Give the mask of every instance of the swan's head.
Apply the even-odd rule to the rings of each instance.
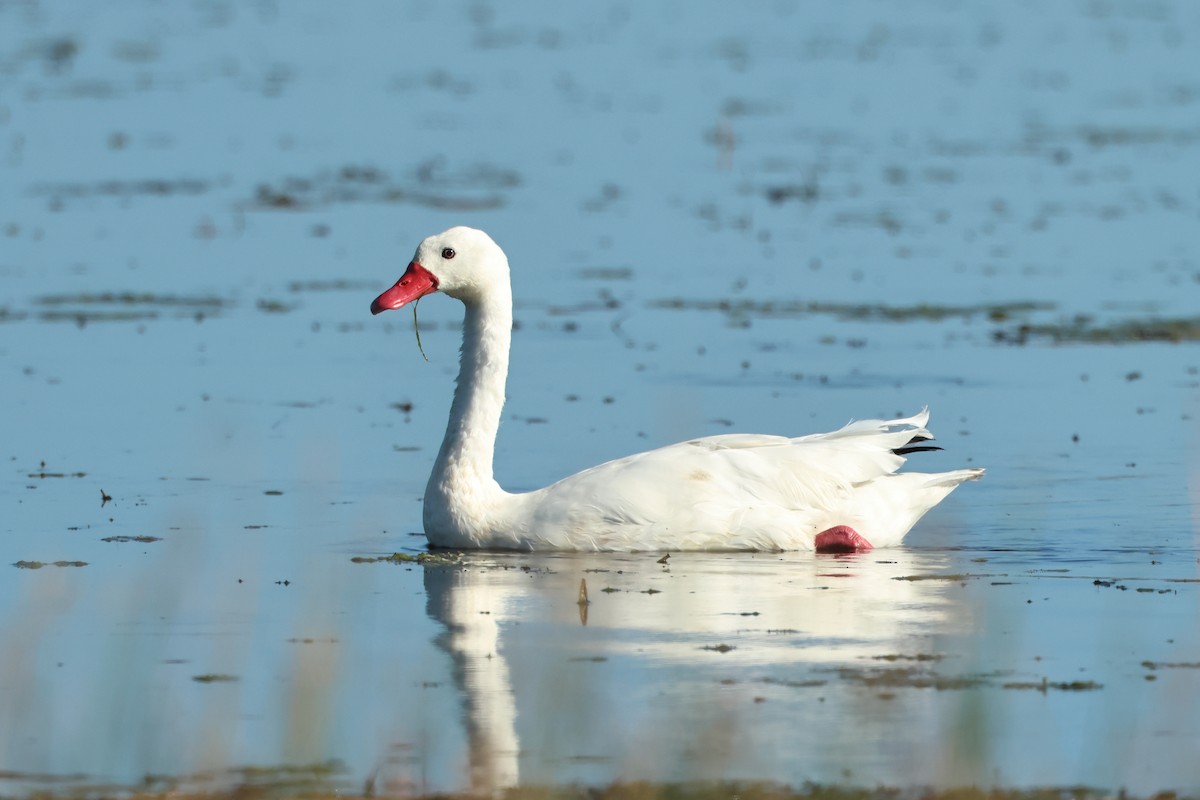
[[[409,266],[397,283],[374,300],[370,308],[373,314],[402,307],[429,293],[440,291],[459,300],[470,301],[486,296],[493,285],[507,285],[509,276],[507,258],[497,244],[483,231],[459,226],[426,238],[420,243]]]

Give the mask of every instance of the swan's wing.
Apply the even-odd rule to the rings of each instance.
[[[530,527],[525,533],[552,547],[589,541],[599,549],[657,549],[658,537],[678,548],[688,536],[692,546],[762,549],[791,547],[825,527],[840,523],[831,520],[850,504],[855,488],[896,472],[906,459],[893,452],[917,437],[928,438],[926,411],[913,417],[889,421],[869,420],[853,422],[837,431],[794,438],[768,435],[728,434],[692,440],[608,462],[577,474],[527,496]]]

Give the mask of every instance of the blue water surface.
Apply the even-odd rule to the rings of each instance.
[[[746,779],[898,786],[1065,786],[1198,791],[1200,603],[1195,510],[1200,266],[1197,261],[1200,6],[1181,0],[980,3],[933,0],[837,3],[290,3],[0,2],[0,571],[0,785],[16,795],[44,787],[228,786],[247,779],[243,767],[319,766],[339,788],[403,793],[622,780]],[[487,229],[513,265],[517,329],[496,473],[507,489],[532,489],[609,458],[695,436],[736,431],[800,434],[930,406],[942,451],[920,455],[921,470],[987,466],[986,479],[960,488],[896,549],[843,558],[798,553],[587,556],[470,555],[454,566],[362,561],[423,550],[420,497],[444,428],[460,338],[460,307],[440,295],[420,303],[422,360],[407,311],[371,319],[368,303],[399,276],[421,237],[459,223]],[[1170,320],[1180,342],[1128,334]]]

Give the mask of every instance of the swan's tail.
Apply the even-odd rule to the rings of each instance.
[[[980,479],[987,471],[983,468],[966,468],[942,473],[930,474],[926,476],[930,479],[926,485],[932,487],[944,486],[952,488],[964,482]]]
[[[939,473],[899,473],[885,476],[857,488],[852,513],[857,513],[858,530],[876,547],[897,545],[924,514],[939,503],[962,482],[979,479],[984,473],[983,468],[968,468]]]

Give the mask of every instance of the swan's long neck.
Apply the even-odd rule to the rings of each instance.
[[[481,522],[488,510],[504,493],[493,478],[494,448],[504,402],[512,326],[512,298],[510,285],[505,280],[502,286],[491,287],[480,298],[466,300],[460,369],[446,433],[427,488],[425,503],[426,530],[432,520],[440,530],[453,523],[456,528],[472,521]]]

